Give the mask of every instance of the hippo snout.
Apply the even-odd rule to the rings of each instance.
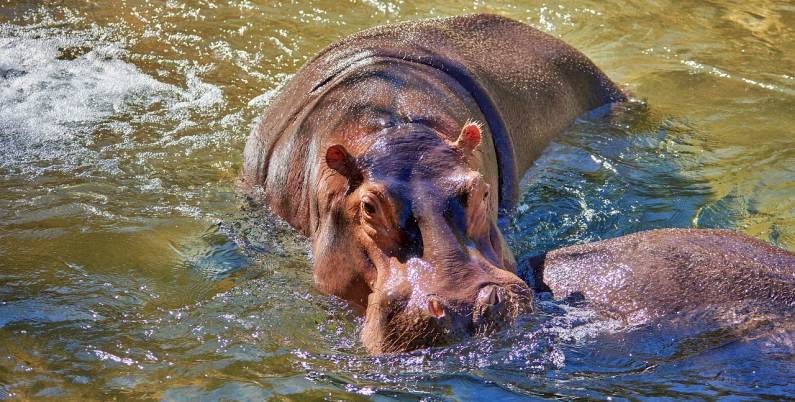
[[[509,283],[486,283],[475,287],[474,291],[453,295],[441,293],[428,294],[420,296],[415,293],[409,300],[384,300],[385,292],[376,292],[371,295],[362,336],[365,345],[371,353],[377,354],[402,352],[422,348],[449,344],[471,336],[488,335],[513,324],[519,316],[533,311],[533,293],[521,280],[518,279]]]
[[[472,310],[472,322],[474,334],[489,334],[512,323],[522,314],[532,312],[532,291],[523,283],[504,286],[493,284],[482,287],[479,291]]]
[[[508,314],[508,305],[514,302],[506,289],[497,285],[491,284],[481,288],[473,305],[472,320],[474,327],[476,331],[482,333],[494,328],[502,326],[505,322],[511,318]]]

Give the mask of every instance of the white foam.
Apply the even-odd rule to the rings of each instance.
[[[219,87],[201,81],[196,72],[186,71],[186,89],[159,81],[124,60],[126,52],[120,43],[91,40],[92,33],[72,33],[68,36],[56,36],[50,31],[27,31],[8,25],[0,25],[0,150],[0,166],[18,174],[33,175],[52,170],[70,171],[80,167],[86,170],[114,173],[120,172],[115,152],[101,154],[93,142],[102,129],[110,130],[115,138],[128,141],[130,128],[117,132],[113,117],[129,112],[137,114],[155,105],[165,111],[163,115],[149,117],[168,120],[167,126],[192,125],[186,117],[196,111],[201,112],[224,105],[223,92]],[[71,57],[62,57],[63,49],[80,49]],[[133,148],[138,145],[126,142],[114,147]]]
[[[59,60],[59,47],[64,48],[74,45],[67,40],[58,38],[36,39],[13,37],[0,39],[0,69],[16,71],[16,75],[0,81],[0,101],[3,107],[0,117],[0,129],[4,134],[24,135],[33,140],[65,139],[74,134],[75,130],[121,110],[131,97],[151,94],[155,92],[172,90],[172,88],[142,73],[134,66],[117,59],[123,52],[118,46],[110,45],[93,49],[86,54],[71,60]]]
[[[203,82],[197,77],[195,73],[189,72],[187,78],[187,90],[183,95],[184,100],[175,104],[174,107],[178,109],[193,108],[207,108],[224,104],[222,91],[218,86]]]

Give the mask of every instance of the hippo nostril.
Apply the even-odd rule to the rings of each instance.
[[[429,297],[428,302],[428,310],[433,317],[440,318],[444,318],[445,314],[444,308],[442,302],[436,297]]]
[[[481,305],[495,305],[500,303],[499,287],[496,285],[487,285],[480,290],[478,297],[478,299]]]

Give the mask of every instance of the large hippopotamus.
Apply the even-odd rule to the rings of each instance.
[[[470,15],[404,23],[365,30],[325,48],[290,79],[269,106],[246,142],[241,180],[242,188],[255,201],[266,205],[312,241],[314,283],[321,292],[337,296],[366,311],[362,340],[371,353],[401,351],[442,343],[462,335],[489,331],[532,309],[532,292],[515,273],[515,261],[497,226],[497,217],[510,211],[517,200],[519,175],[529,167],[552,138],[583,113],[626,99],[621,90],[584,55],[562,41],[516,21],[495,15]]]
[[[267,206],[311,240],[315,286],[322,292],[338,296],[365,313],[362,341],[371,353],[389,353],[445,343],[460,336],[492,331],[533,308],[533,289],[516,275],[516,264],[497,225],[498,218],[510,212],[518,198],[518,180],[553,138],[581,114],[627,99],[620,89],[584,55],[557,39],[514,20],[493,15],[472,15],[419,21],[368,29],[327,47],[292,77],[272,102],[246,142],[241,187],[255,201]],[[651,258],[661,252],[670,254],[678,243],[687,256],[709,249],[692,247],[690,231],[668,235],[646,232],[618,240],[554,252],[535,262],[534,288],[562,295],[579,291],[606,311],[633,304],[630,299],[670,301],[664,308],[683,305],[686,295],[673,283],[679,265]],[[693,275],[718,275],[720,268],[741,271],[747,260],[727,259],[710,252],[694,259],[711,268]],[[760,256],[769,250],[763,245],[721,234],[714,247],[745,247]],[[595,278],[627,278],[620,292],[601,294]],[[648,298],[658,280],[664,280],[669,297]],[[636,270],[636,276],[620,270],[624,266]],[[667,239],[657,250],[652,246],[661,238]],[[632,317],[645,312],[620,310]]]

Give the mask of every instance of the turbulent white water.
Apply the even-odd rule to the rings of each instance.
[[[5,37],[0,39],[0,70],[5,71],[0,100],[4,106],[4,112],[0,118],[0,129],[7,133],[26,136],[31,141],[38,142],[70,139],[80,129],[90,129],[92,125],[113,114],[123,112],[131,104],[143,102],[157,102],[162,94],[175,91],[173,87],[164,84],[142,73],[134,66],[118,59],[125,54],[121,47],[112,44],[93,49],[73,59],[64,58],[64,51],[82,45],[71,40],[48,38]]]
[[[35,175],[50,171],[71,171],[81,168],[90,169],[94,175],[103,172],[118,173],[118,150],[143,148],[140,139],[133,138],[134,126],[128,121],[130,114],[144,114],[137,117],[138,122],[160,123],[164,130],[159,133],[147,133],[144,139],[167,144],[174,140],[172,136],[181,129],[197,124],[190,119],[191,114],[223,105],[223,95],[219,87],[203,82],[193,70],[186,74],[184,87],[164,83],[146,74],[125,59],[127,52],[121,43],[91,38],[90,32],[83,35],[55,36],[47,29],[27,29],[4,25],[0,31],[0,134],[0,145],[4,150],[0,159],[0,168],[23,175]]]

